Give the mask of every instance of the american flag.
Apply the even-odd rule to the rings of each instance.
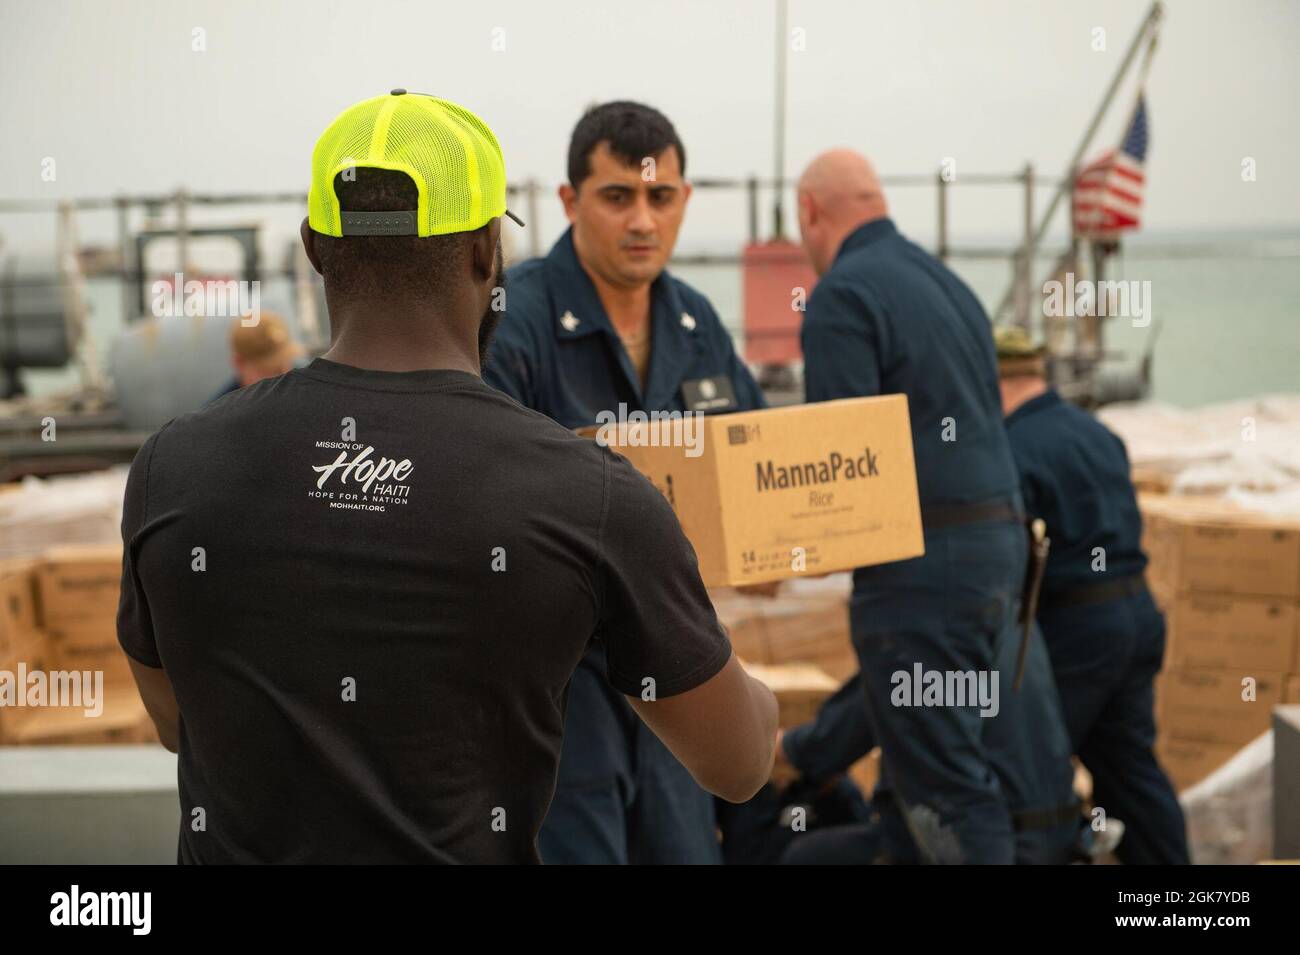
[[[1113,238],[1122,231],[1139,227],[1145,179],[1144,166],[1149,140],[1145,99],[1141,95],[1119,150],[1110,150],[1080,170],[1076,178],[1073,205],[1074,226],[1077,235],[1087,238]]]

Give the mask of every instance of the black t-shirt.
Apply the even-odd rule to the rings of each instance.
[[[665,498],[622,458],[519,405],[469,373],[447,370],[381,373],[318,359],[308,367],[244,388],[168,423],[145,443],[130,470],[123,515],[124,561],[118,636],[126,652],[143,664],[166,669],[180,709],[181,862],[537,862],[536,837],[553,793],[568,682],[590,639],[602,639],[611,684],[628,695],[672,696],[701,684],[721,669],[731,653],[698,574],[696,557]]]

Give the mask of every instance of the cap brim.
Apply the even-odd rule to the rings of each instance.
[[[401,236],[418,235],[417,218],[418,212],[413,210],[390,212],[361,212],[345,211],[341,213],[341,233],[342,237],[357,236]],[[524,221],[508,209],[503,213],[521,227],[525,226]]]

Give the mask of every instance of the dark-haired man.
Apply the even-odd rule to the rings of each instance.
[[[495,136],[475,115],[451,102],[398,91],[360,103],[340,115],[317,142],[303,242],[326,287],[332,348],[307,367],[256,383],[168,423],[145,443],[131,468],[123,514],[124,560],[118,635],[164,744],[179,754],[182,862],[537,862],[537,836],[554,788],[568,682],[593,634],[609,648],[609,680],[706,788],[733,801],[748,799],[770,772],[776,710],[772,694],[741,671],[714,616],[687,541],[663,497],[621,458],[509,400],[479,379],[500,293],[500,216],[506,214],[504,162]],[[657,688],[652,703],[639,696],[648,678]]]
[[[601,413],[668,411],[725,412],[762,408],[764,399],[713,308],[702,295],[666,271],[692,188],[685,178],[685,150],[671,122],[657,109],[623,100],[595,106],[582,117],[572,133],[568,159],[568,181],[558,193],[571,226],[546,256],[510,269],[508,304],[485,380],[570,429],[593,424]],[[720,863],[713,801],[653,735],[647,732],[605,675],[607,648],[595,642],[574,676],[556,796],[541,835],[541,854],[548,863]]]

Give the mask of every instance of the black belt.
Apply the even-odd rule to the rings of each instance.
[[[1147,590],[1144,574],[1136,574],[1072,587],[1048,594],[1044,594],[1042,602],[1044,609],[1055,609],[1059,607],[1097,603],[1120,599],[1141,594]]]
[[[922,520],[924,530],[940,529],[969,524],[1002,521],[1020,524],[1023,520],[1023,513],[1013,503],[1006,501],[1001,502],[922,508]]]
[[[1035,829],[1050,829],[1074,821],[1082,821],[1079,803],[1073,803],[1046,809],[1027,810],[1011,813],[1013,828],[1017,832]]]

